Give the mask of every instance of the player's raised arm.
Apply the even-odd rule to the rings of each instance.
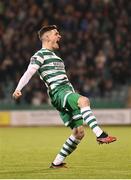
[[[27,69],[26,71],[21,78],[12,96],[13,96],[14,99],[17,99],[21,97],[22,95],[21,91],[23,88],[29,81],[36,72],[38,68],[36,67],[33,66],[35,65],[30,64]]]

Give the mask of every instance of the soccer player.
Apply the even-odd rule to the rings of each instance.
[[[31,57],[29,66],[24,74],[21,78],[13,94],[14,99],[18,99],[22,95],[21,91],[35,73],[38,72],[40,77],[47,87],[49,96],[54,107],[58,110],[63,121],[66,126],[72,128],[72,134],[65,142],[54,160],[51,165],[51,168],[57,168],[66,167],[64,162],[65,158],[75,150],[80,142],[84,136],[84,130],[83,123],[85,122],[91,129],[96,136],[96,140],[101,144],[106,143],[110,143],[116,141],[116,137],[108,136],[108,134],[103,131],[99,126],[96,120],[96,117],[94,116],[90,107],[90,102],[88,98],[81,95],[75,92],[72,86],[67,77],[63,60],[54,53],[54,50],[59,49],[59,43],[61,36],[58,29],[56,25],[51,25],[47,26],[43,26],[38,33],[40,39],[42,43],[42,48],[38,51]]]

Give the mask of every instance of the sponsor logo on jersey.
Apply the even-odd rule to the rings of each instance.
[[[60,70],[64,69],[64,64],[61,62],[53,62],[53,63],[55,67],[55,69],[59,69]]]
[[[30,63],[32,64],[36,64],[37,57],[31,57]]]

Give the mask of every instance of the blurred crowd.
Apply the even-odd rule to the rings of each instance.
[[[1,0],[0,3],[0,80],[0,103],[12,103],[11,96],[20,78],[29,64],[30,58],[41,46],[37,33],[42,25],[55,24],[59,27],[62,37],[60,50],[58,53],[63,59],[65,63],[68,76],[75,89],[83,95],[91,97],[99,97],[103,98],[107,96],[110,96],[114,89],[119,90],[121,86],[129,84],[131,80],[131,10],[131,1],[127,0],[27,0]],[[18,103],[25,103],[38,105],[44,103],[48,103],[48,97],[46,93],[46,88],[37,75],[35,75],[29,84],[24,89],[24,94],[22,100]]]

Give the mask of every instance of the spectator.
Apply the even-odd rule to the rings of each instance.
[[[21,75],[26,69],[31,56],[34,52],[40,48],[40,46],[36,32],[43,24],[57,24],[60,28],[63,34],[66,34],[65,38],[61,41],[64,45],[61,49],[61,56],[63,56],[65,60],[65,64],[67,68],[69,77],[77,91],[80,91],[87,95],[94,97],[98,96],[105,97],[107,89],[111,91],[116,87],[113,85],[120,85],[129,83],[131,79],[131,50],[131,37],[130,32],[131,28],[131,17],[130,13],[131,9],[131,2],[127,0],[114,1],[112,0],[87,0],[81,0],[77,1],[73,0],[55,0],[51,1],[45,0],[27,0],[29,1],[21,0],[17,1],[13,0],[11,1],[0,1],[0,15],[1,19],[0,26],[0,76],[1,88],[0,92],[4,99],[6,96],[8,83],[10,80],[15,89],[16,83]],[[26,93],[24,101],[25,103],[34,104],[48,103],[47,96],[41,97],[41,93],[46,91],[46,87],[40,88],[40,81],[37,76],[34,82],[31,83],[30,89],[25,89]],[[35,87],[37,91],[33,94],[31,89]]]

